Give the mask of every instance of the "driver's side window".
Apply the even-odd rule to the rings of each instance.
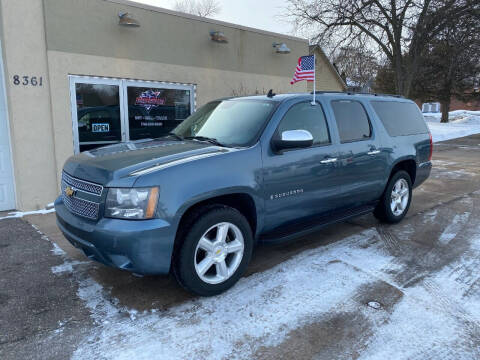
[[[314,107],[310,102],[304,102],[293,105],[287,112],[280,123],[277,130],[277,135],[280,136],[283,131],[294,130],[307,130],[312,134],[313,140],[313,145],[325,145],[330,143],[330,137],[327,123],[321,105],[317,103]]]

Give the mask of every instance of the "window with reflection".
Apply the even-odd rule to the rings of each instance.
[[[156,138],[167,134],[191,114],[190,90],[168,89],[144,87],[127,86],[128,116],[130,139],[134,140],[146,138]]]

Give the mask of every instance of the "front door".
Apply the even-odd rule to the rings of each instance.
[[[332,143],[328,125],[322,108],[320,104],[312,106],[310,102],[302,102],[293,105],[285,114],[278,127],[274,136],[279,136],[283,131],[300,129],[309,131],[315,140],[312,147],[301,149],[293,149],[277,153],[270,149],[263,156],[265,205],[266,209],[265,222],[265,232],[295,223],[302,219],[306,219],[327,212],[336,208],[336,194],[339,187],[336,158],[337,158],[337,147]]]
[[[126,140],[125,133],[122,125],[120,108],[122,101],[121,85],[120,81],[112,79],[92,80],[87,80],[73,83],[74,89],[75,101],[76,131],[76,147],[80,152]]]
[[[14,183],[13,178],[13,171],[11,159],[10,143],[7,112],[6,108],[5,85],[3,75],[4,75],[3,68],[3,64],[0,57],[0,211],[15,209]]]

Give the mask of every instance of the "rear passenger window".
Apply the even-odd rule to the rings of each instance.
[[[340,139],[341,143],[363,140],[367,139],[371,137],[371,128],[369,120],[364,107],[358,101],[344,100],[337,100],[331,102],[339,132]]]
[[[279,124],[277,132],[280,134],[284,131],[293,130],[307,130],[313,135],[313,145],[327,144],[330,143],[330,138],[327,123],[322,108],[319,104],[312,106],[310,102],[306,102],[304,103],[300,103],[293,106],[289,109]]]
[[[408,102],[382,101],[372,101],[371,104],[390,136],[401,136],[427,133],[428,129],[426,125],[422,114],[416,104]]]

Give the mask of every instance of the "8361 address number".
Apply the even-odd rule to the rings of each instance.
[[[14,75],[13,78],[13,83],[14,85],[33,86],[43,86],[43,78],[41,75],[40,77],[34,76],[24,76]]]

